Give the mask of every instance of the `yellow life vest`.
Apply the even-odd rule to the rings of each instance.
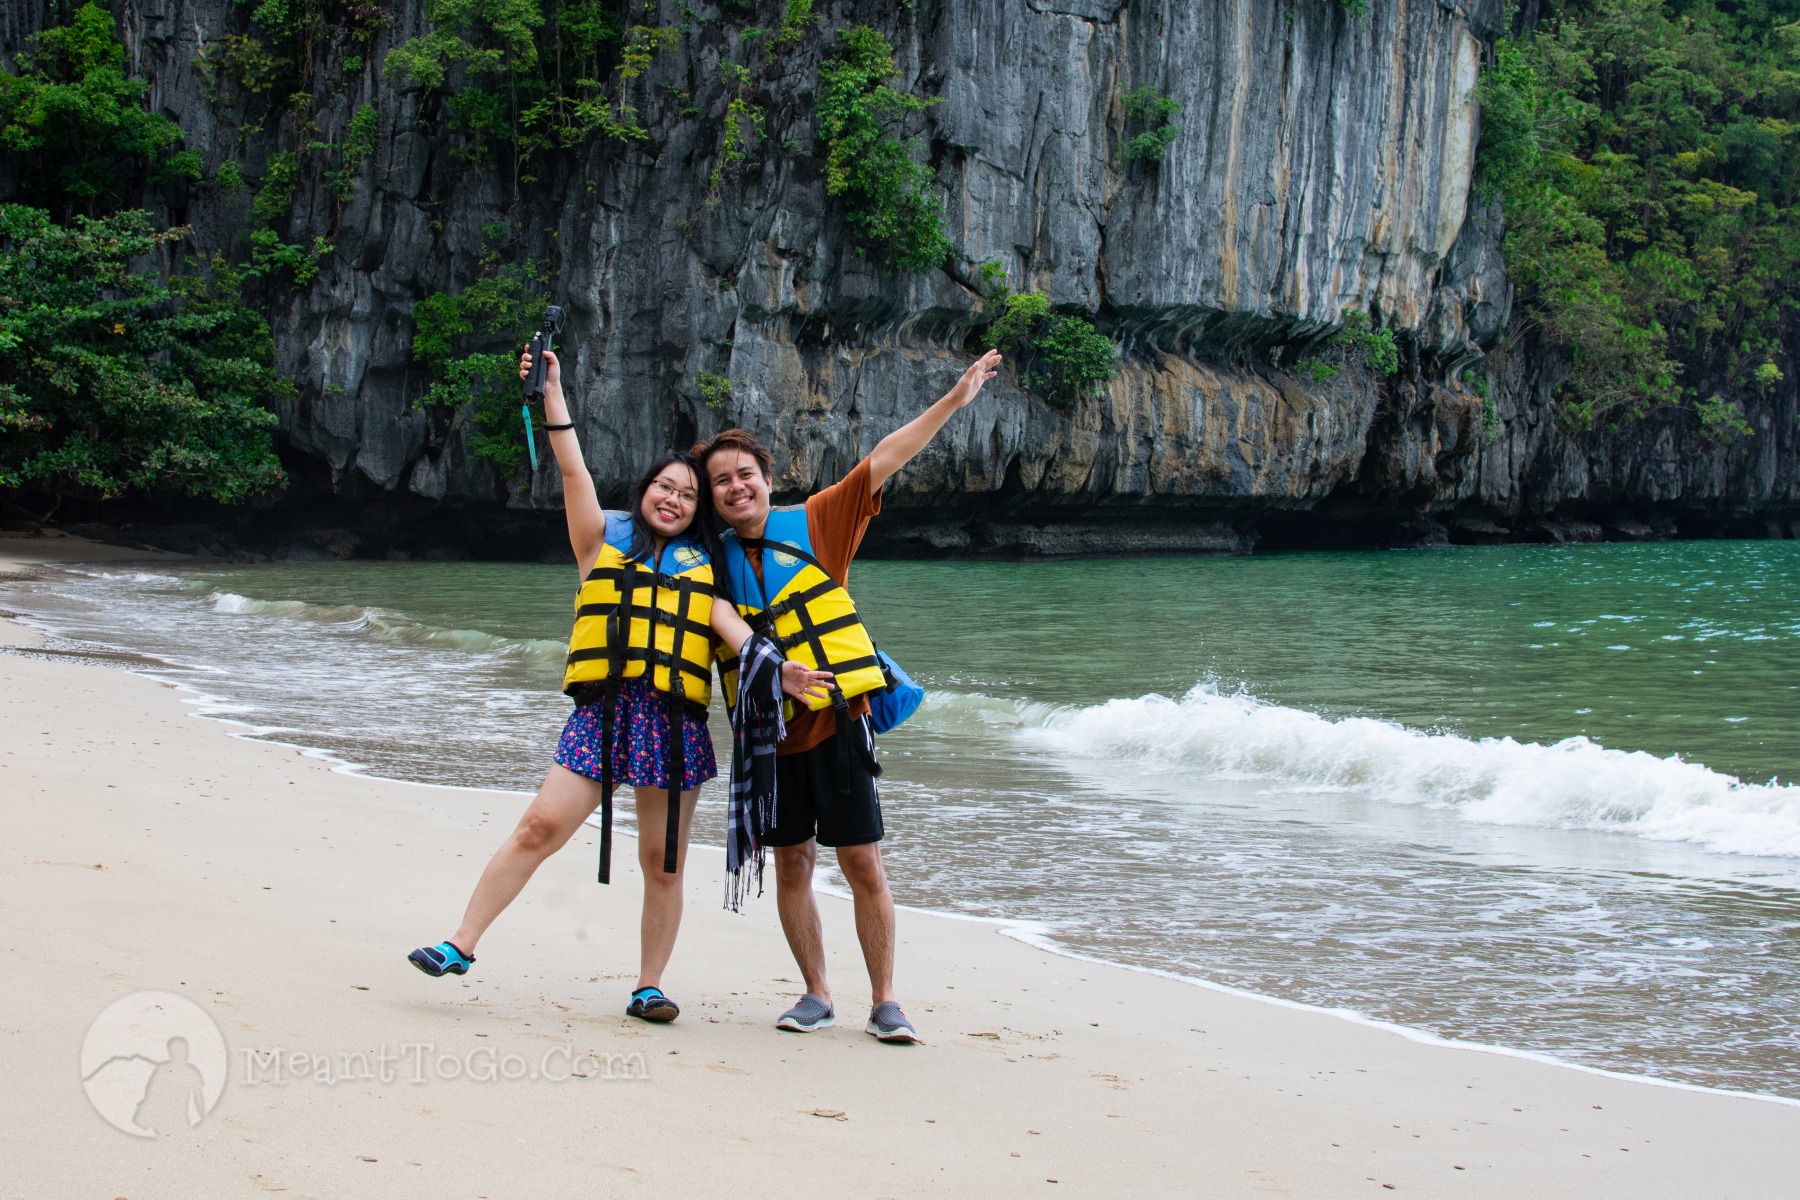
[[[728,531],[723,538],[719,587],[752,626],[772,633],[785,656],[815,669],[834,672],[835,689],[829,698],[807,697],[804,702],[811,709],[829,708],[848,698],[888,686],[871,640],[847,591],[830,576],[813,556],[804,506],[793,506],[771,510],[762,539],[743,539]],[[738,657],[721,653],[720,674],[728,706],[736,703]],[[757,547],[763,554],[761,579],[752,569],[744,550]]]
[[[652,687],[706,707],[711,694],[713,566],[703,546],[695,539],[679,538],[668,541],[654,563],[631,556],[632,523],[627,513],[607,511],[605,544],[576,597],[574,626],[569,643],[563,690],[571,695],[588,684],[650,676]],[[630,602],[621,605],[621,595],[628,593]]]

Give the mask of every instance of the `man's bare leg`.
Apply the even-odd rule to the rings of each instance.
[[[871,984],[872,1007],[895,998],[892,984],[896,922],[894,905],[888,885],[878,843],[838,847],[837,854],[839,866],[852,892],[856,926]]]
[[[698,788],[680,792],[681,814],[675,875],[663,872],[669,794],[665,788],[635,788],[638,837],[638,862],[644,878],[644,897],[641,921],[640,975],[635,989],[660,986],[662,974],[671,956],[683,914],[683,883],[685,863]]]
[[[510,835],[487,864],[468,903],[462,922],[448,940],[469,957],[490,924],[516,897],[541,863],[563,846],[600,803],[601,785],[556,765],[551,767],[540,789]]]
[[[821,919],[812,887],[813,873],[817,855],[817,842],[810,839],[801,845],[774,848],[778,911],[785,936],[804,980],[805,990],[829,1005],[831,1001],[825,966]]]

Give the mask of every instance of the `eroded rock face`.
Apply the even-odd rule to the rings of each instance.
[[[445,128],[444,96],[388,86],[377,69],[387,49],[423,29],[422,3],[405,0],[359,72],[343,74],[343,47],[320,46],[314,68],[338,83],[313,115],[324,138],[339,140],[358,104],[380,109],[381,143],[346,201],[327,191],[318,165],[306,166],[286,240],[332,246],[316,283],[280,294],[275,319],[280,367],[301,389],[281,425],[292,451],[324,462],[336,492],[446,505],[555,509],[560,499],[554,471],[502,477],[413,405],[423,381],[410,353],[411,305],[424,294],[460,290],[483,273],[483,224],[508,220],[521,235],[503,253],[551,264],[551,297],[570,310],[563,359],[585,452],[604,496],[617,497],[651,455],[736,423],[777,449],[778,489],[798,494],[829,482],[953,383],[984,308],[970,282],[980,262],[1000,261],[1013,283],[1090,312],[1124,349],[1116,380],[1065,410],[1001,377],[890,487],[887,543],[942,553],[1248,549],[1265,522],[1375,522],[1474,537],[1537,536],[1584,513],[1654,533],[1674,519],[1800,511],[1794,384],[1748,407],[1757,436],[1731,448],[1705,443],[1684,413],[1574,439],[1556,429],[1550,395],[1563,364],[1515,321],[1496,213],[1470,197],[1481,47],[1498,33],[1500,0],[1374,0],[1359,20],[1326,0],[926,0],[909,7],[825,3],[815,32],[756,71],[752,100],[766,111],[767,140],[710,195],[726,103],[719,62],[748,60],[737,31],[757,18],[715,5],[632,88],[650,137],[537,163],[538,181],[518,188],[506,168],[459,159]],[[812,109],[818,64],[841,26],[871,22],[891,39],[907,89],[940,100],[916,124],[929,144],[957,253],[946,271],[894,275],[852,251],[838,204],[824,195]],[[279,146],[255,99],[227,88],[212,102],[194,62],[206,40],[248,31],[248,8],[231,0],[117,0],[133,62],[212,168],[232,159],[255,181]],[[1355,365],[1321,384],[1291,369],[1346,306],[1368,309],[1403,338],[1402,372],[1384,378]],[[1120,95],[1145,83],[1181,103],[1180,134],[1159,166],[1120,164],[1128,127]],[[170,197],[170,219],[194,224],[201,248],[231,248],[243,234],[249,196],[204,186]],[[0,21],[5,47],[16,48],[51,6],[38,0]],[[709,409],[694,382],[701,371],[731,377],[731,398]],[[1464,369],[1488,359],[1492,407],[1462,383]]]

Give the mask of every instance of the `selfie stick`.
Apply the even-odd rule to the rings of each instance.
[[[532,470],[537,472],[538,460],[530,412],[530,403],[544,399],[548,365],[545,354],[553,350],[554,336],[560,332],[563,311],[558,305],[547,306],[542,326],[534,335],[529,346],[532,362],[524,386],[524,401],[522,411]]]

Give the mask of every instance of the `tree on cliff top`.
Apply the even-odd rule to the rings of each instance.
[[[148,83],[125,73],[126,50],[115,35],[112,14],[92,2],[77,10],[70,25],[34,34],[15,71],[0,73],[0,151],[14,168],[18,182],[14,198],[48,207],[65,216],[77,211],[94,214],[113,210],[148,179],[200,178],[201,160],[197,152],[176,150],[184,136],[178,125],[144,106]]]
[[[130,265],[187,234],[185,228],[155,232],[146,214],[134,211],[58,225],[43,210],[16,205],[0,207],[0,433],[0,492],[47,501],[31,511],[44,520],[68,497],[114,498],[130,492],[167,493],[236,503],[283,484],[268,432],[277,418],[259,403],[263,397],[291,398],[294,388],[272,371],[273,346],[268,323],[232,298],[236,278],[220,263],[209,277],[166,280]]]
[[[1576,428],[1625,419],[1662,405],[1691,404],[1708,433],[1749,432],[1742,422],[1719,421],[1720,395],[1765,389],[1784,376],[1778,361],[1800,305],[1800,74],[1793,69],[1800,43],[1800,0],[1540,0],[1536,24],[1499,43],[1481,90],[1483,131],[1480,160],[1487,188],[1501,199],[1507,223],[1505,258],[1527,309],[1553,341],[1572,348],[1574,368],[1559,397],[1566,424]]]

